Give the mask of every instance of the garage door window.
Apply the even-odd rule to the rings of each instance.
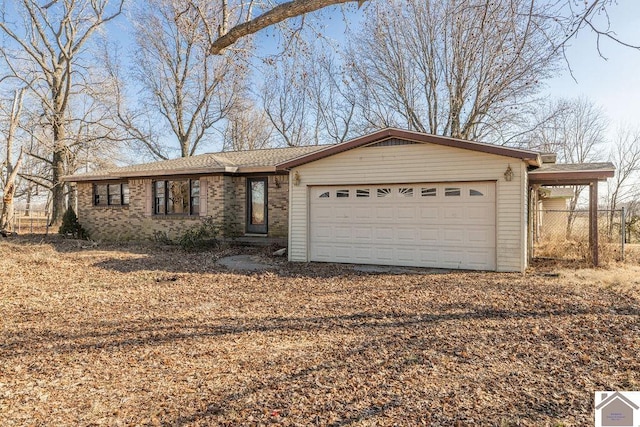
[[[403,187],[399,188],[399,193],[401,196],[408,197],[413,197],[413,188],[401,188]]]
[[[336,193],[336,197],[339,198],[348,198],[349,196],[349,190],[337,190]]]
[[[328,192],[321,193],[319,196],[319,198],[329,198],[330,196],[330,192],[326,191]]]
[[[377,197],[386,197],[391,195],[391,189],[389,188],[380,188],[378,189],[377,190]]]
[[[481,196],[485,195],[483,193],[479,191],[474,189],[470,189],[469,193],[471,197],[472,196]]]
[[[460,196],[461,194],[461,190],[460,188],[448,187],[446,188],[445,189],[445,196]]]
[[[370,190],[368,189],[357,189],[356,192],[356,197],[361,198],[366,198],[370,197]]]
[[[435,197],[437,194],[437,189],[435,188],[423,188],[422,187],[421,192],[422,197]]]

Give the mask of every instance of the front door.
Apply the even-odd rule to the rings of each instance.
[[[247,178],[247,227],[246,229],[248,233],[255,233],[266,234],[268,230],[267,227],[268,222],[267,207],[267,178]]]

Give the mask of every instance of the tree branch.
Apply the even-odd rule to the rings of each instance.
[[[307,13],[313,12],[328,6],[357,1],[359,8],[366,0],[293,0],[274,7],[261,15],[255,18],[231,28],[228,32],[217,39],[210,46],[209,53],[215,55],[219,54],[225,49],[244,37],[256,33],[261,30],[290,18],[303,15]]]

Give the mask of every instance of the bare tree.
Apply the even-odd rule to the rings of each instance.
[[[338,58],[332,53],[337,47],[327,40],[310,40],[317,35],[304,33],[299,36],[303,49],[274,58],[268,58],[262,70],[265,76],[261,94],[262,106],[283,143],[288,146],[311,145],[342,142],[352,135],[356,98],[352,88],[348,83],[348,78]]]
[[[303,67],[304,60],[298,55],[288,55],[280,59],[267,70],[261,93],[262,107],[271,123],[286,146],[296,146],[313,144],[313,134],[309,123],[310,107],[307,97],[307,90],[309,75]]]
[[[51,156],[46,159],[51,162],[52,224],[60,224],[65,208],[65,188],[60,178],[70,171],[66,169],[70,141],[68,129],[73,118],[72,97],[91,85],[91,76],[86,59],[86,47],[94,34],[121,13],[124,0],[56,0],[42,5],[35,0],[16,0],[11,2],[11,6],[18,14],[4,15],[0,21],[0,31],[7,36],[9,43],[2,51],[2,57],[14,78],[23,82],[29,89],[30,95],[36,99],[42,112],[41,123],[48,130],[44,133],[50,138]],[[20,16],[21,20],[17,23],[10,20]]]
[[[529,148],[540,151],[553,152],[558,155],[558,161],[562,163],[582,163],[594,161],[601,155],[601,148],[605,141],[605,135],[608,125],[608,121],[602,109],[598,107],[586,98],[578,98],[576,99],[555,101],[542,108],[540,114],[546,118],[542,125],[535,128],[529,135],[530,141]],[[573,195],[570,199],[566,238],[570,237],[577,207],[584,187],[580,186],[573,186]]]
[[[467,139],[481,139],[496,129],[517,119],[539,89],[541,80],[549,76],[559,59],[549,42],[558,36],[546,20],[537,17],[542,8],[530,0],[506,0],[494,2],[475,0],[447,0],[436,2],[394,0],[377,4],[369,9],[366,29],[354,37],[351,42],[352,69],[355,73],[354,81],[360,83],[361,112],[373,126],[390,119],[397,125],[418,131]]]
[[[231,110],[241,86],[246,80],[244,53],[238,49],[215,56],[208,55],[209,40],[206,34],[207,26],[222,25],[217,2],[191,0],[187,3],[170,0],[148,0],[138,6],[135,15],[135,48],[131,83],[138,89],[139,103],[126,98],[121,86],[118,116],[132,138],[137,140],[156,158],[165,159],[171,157],[172,149],[178,148],[182,158],[193,155],[212,130]],[[111,65],[112,75],[122,85],[123,78],[115,65]],[[245,43],[240,43],[237,47],[250,47]]]
[[[296,0],[280,2],[276,1],[260,3],[252,1],[246,2],[239,0],[221,0],[221,24],[207,26],[207,31],[210,41],[210,53],[219,54],[243,38],[292,18],[299,17],[331,6],[348,3],[357,3],[359,8],[368,0]],[[607,12],[609,8],[617,4],[617,0],[594,0],[586,1],[564,0],[553,0],[547,3],[547,7],[541,9],[534,6],[534,0],[529,0],[530,8],[526,13],[537,21],[548,21],[561,28],[563,36],[553,40],[553,47],[557,50],[563,49],[567,41],[574,37],[582,30],[589,28],[598,35],[598,46],[601,38],[608,38],[620,44],[636,49],[640,47],[618,38],[610,26]],[[600,25],[594,21],[600,16],[604,16],[605,25]],[[229,18],[233,13],[237,18],[233,24]]]
[[[296,0],[277,3],[267,2],[263,5],[251,1],[247,4],[241,1],[221,0],[221,8],[221,25],[208,25],[207,29],[210,39],[210,54],[219,54],[225,49],[233,45],[243,38],[256,33],[264,29],[278,24],[288,19],[298,17],[330,6],[348,3],[358,3],[358,8],[368,0]],[[229,18],[233,13],[237,16],[236,20],[232,27],[229,23]],[[258,13],[254,17],[254,12]]]
[[[8,128],[6,136],[6,159],[2,165],[6,172],[1,181],[3,185],[3,199],[2,210],[0,214],[0,231],[9,229],[13,221],[14,207],[14,197],[17,186],[16,181],[23,159],[23,151],[21,147],[19,157],[14,164],[12,160],[12,156],[16,134],[19,127],[19,121],[23,106],[24,89],[15,92],[10,113],[8,116]]]
[[[637,180],[640,175],[640,130],[633,131],[628,129],[619,129],[615,142],[611,151],[610,158],[616,168],[616,176],[611,180],[607,181],[607,194],[606,198],[609,211],[608,224],[608,229],[609,237],[613,237],[615,211],[622,205],[627,204],[632,202],[640,197],[640,192],[637,187],[638,183]]]
[[[273,128],[269,119],[264,111],[257,108],[249,97],[244,97],[236,103],[234,107],[229,113],[223,135],[223,151],[235,151],[259,149],[270,147],[273,139]]]

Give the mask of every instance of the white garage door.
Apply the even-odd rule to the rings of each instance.
[[[495,182],[468,183],[454,183],[391,185],[378,185],[310,187],[310,257],[313,261],[470,269],[496,270],[495,219]]]

